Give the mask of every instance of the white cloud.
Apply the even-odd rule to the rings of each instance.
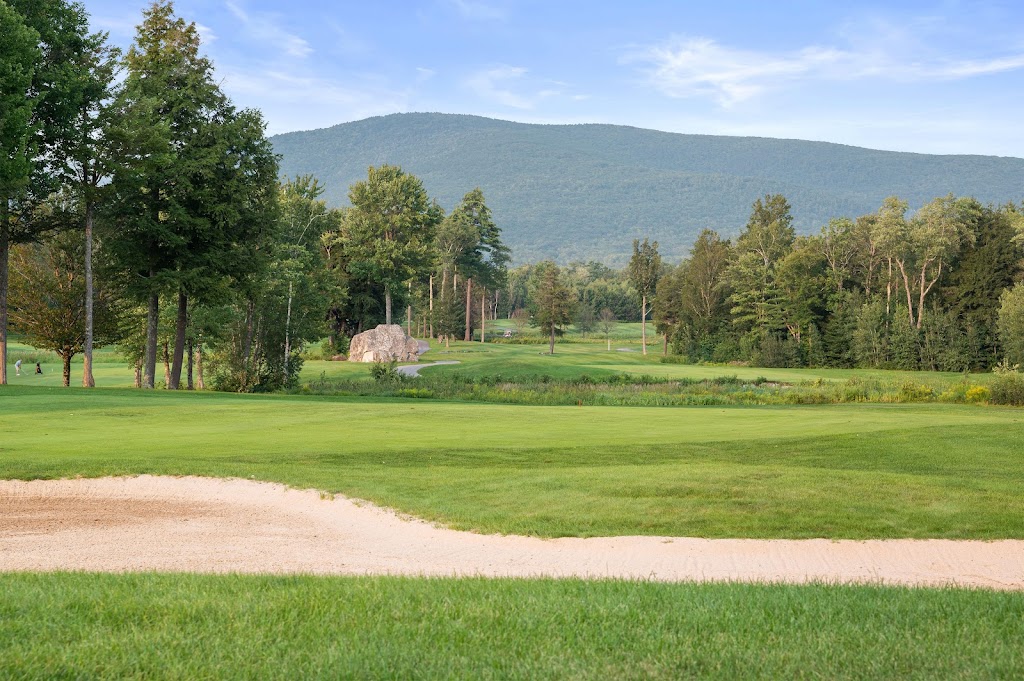
[[[218,37],[211,27],[196,22],[196,28],[204,45],[209,45],[216,41]]]
[[[668,96],[677,98],[706,97],[727,108],[795,81],[838,81],[873,78],[910,82],[937,80],[954,80],[1024,68],[1024,53],[978,60],[932,59],[894,56],[878,50],[854,51],[813,45],[791,53],[775,53],[740,49],[723,46],[708,38],[675,39],[667,43],[653,46],[626,55],[622,62],[646,64],[645,73],[650,84]]]
[[[225,5],[242,25],[247,35],[253,39],[277,50],[290,57],[302,59],[313,53],[313,47],[304,39],[283,29],[279,24],[279,18],[266,14],[250,14],[237,0],[226,0]]]
[[[432,69],[424,67],[416,67],[417,77],[417,82],[424,82],[431,79],[436,75],[436,71]]]
[[[510,82],[520,81],[528,72],[525,68],[504,65],[475,73],[466,80],[466,85],[481,98],[490,100],[511,108],[522,109],[531,109],[536,105],[532,98],[512,92],[506,85]]]

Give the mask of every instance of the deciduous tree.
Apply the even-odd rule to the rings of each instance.
[[[661,276],[662,264],[657,241],[650,244],[646,238],[642,243],[638,240],[633,240],[633,254],[628,267],[630,280],[641,299],[641,310],[642,350],[643,354],[647,355],[646,332],[646,324],[647,316],[650,311],[648,300],[652,298],[656,290],[658,280]]]
[[[367,180],[358,182],[350,187],[349,196],[352,207],[347,216],[346,233],[350,273],[358,277],[364,277],[382,286],[384,290],[386,324],[392,324],[392,299],[395,292],[401,290],[404,283],[427,273],[430,264],[431,246],[443,212],[429,198],[420,180],[396,166],[369,167]]]

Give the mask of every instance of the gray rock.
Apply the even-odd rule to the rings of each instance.
[[[415,339],[407,335],[400,325],[386,325],[382,324],[371,330],[358,334],[351,339],[349,351],[349,361],[371,363],[375,362],[396,360],[400,362],[412,362],[417,360],[419,355],[419,344]]]

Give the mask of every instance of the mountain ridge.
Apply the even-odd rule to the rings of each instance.
[[[368,165],[396,164],[421,178],[428,192],[449,210],[471,188],[481,187],[516,261],[593,259],[619,266],[629,258],[632,239],[648,237],[660,241],[663,255],[672,260],[684,256],[701,228],[710,227],[732,237],[745,225],[753,201],[767,193],[784,193],[793,207],[794,223],[801,233],[815,232],[832,217],[853,217],[875,210],[885,196],[897,194],[915,207],[947,193],[974,196],[988,204],[1024,199],[1024,158],[977,155],[936,155],[868,149],[829,142],[673,133],[609,124],[527,124],[460,114],[421,113],[380,116],[311,131],[286,133],[271,138],[286,176],[313,173],[326,186],[325,199],[334,206],[346,205],[349,184],[364,178]]]

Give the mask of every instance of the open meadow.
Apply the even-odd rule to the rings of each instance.
[[[667,364],[622,340],[608,353],[603,342],[560,344],[553,358],[532,345],[460,343],[433,349],[423,360],[458,360],[460,364],[424,369],[422,379],[406,379],[386,394],[358,394],[353,385],[376,390],[367,365],[307,359],[300,389],[291,394],[249,395],[132,390],[132,371],[114,353],[104,353],[95,366],[99,391],[59,387],[59,366],[40,354],[44,376],[22,375],[0,390],[0,479],[158,475],[248,478],[342,494],[461,530],[542,537],[654,536],[786,539],[1024,539],[1024,410],[980,404],[945,403],[938,397],[955,385],[986,385],[990,376]],[[835,585],[656,584],[636,581],[363,577],[275,577],[8,573],[1,576],[0,673],[9,678],[119,677],[318,678],[385,676],[397,678],[651,678],[768,676],[802,678],[1006,678],[1020,668],[1024,594],[1012,591]],[[740,389],[761,378],[781,391],[863,382],[884,386],[927,385],[934,397],[915,401],[699,406],[609,406],[535,403],[541,386],[568,386],[584,377],[629,391],[649,381],[703,381],[735,376]],[[442,375],[494,386],[496,375],[525,391],[524,404],[414,392]]]

